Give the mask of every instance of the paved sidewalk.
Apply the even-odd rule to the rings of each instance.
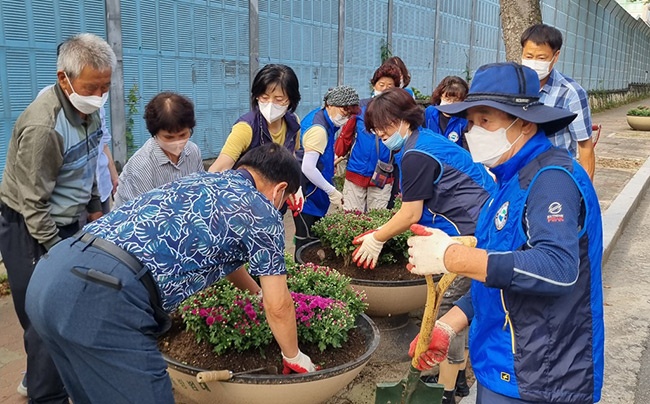
[[[597,161],[595,184],[605,216],[614,211],[608,211],[611,205],[616,212],[616,220],[612,220],[611,224],[605,224],[606,232],[611,235],[612,245],[616,240],[616,234],[620,233],[620,220],[626,217],[625,209],[634,209],[636,197],[634,190],[641,191],[646,184],[637,177],[632,182],[634,189],[624,189],[650,156],[650,132],[631,131],[625,122],[625,112],[633,106],[641,104],[650,106],[650,98],[639,102],[593,115],[594,122],[602,125],[601,138],[596,149]],[[10,297],[0,297],[0,403],[23,404],[27,401],[16,393],[16,388],[22,377],[21,371],[25,369],[25,357],[22,340],[22,331],[17,320]],[[294,232],[293,221],[288,213],[285,219],[288,249],[293,250],[291,238]],[[640,173],[646,173],[650,168],[650,162]],[[618,195],[623,195],[625,202],[620,199],[614,202]],[[4,273],[4,267],[0,266],[0,273]],[[472,402],[465,398],[463,404]]]

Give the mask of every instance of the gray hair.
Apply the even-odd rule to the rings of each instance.
[[[82,33],[68,39],[60,45],[58,52],[57,71],[62,71],[66,73],[70,79],[78,77],[81,73],[83,68],[87,66],[99,71],[103,71],[114,68],[116,64],[116,56],[109,44],[103,39],[91,33]]]

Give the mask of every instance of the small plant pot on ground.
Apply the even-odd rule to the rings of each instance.
[[[196,373],[206,370],[185,364],[173,358],[165,356],[168,366],[168,371],[176,392],[187,399],[197,403],[246,404],[254,403],[277,404],[289,404],[318,403],[326,401],[351,382],[365,366],[379,345],[379,331],[373,322],[368,316],[361,314],[356,321],[356,328],[365,338],[365,350],[362,355],[347,363],[308,374],[274,375],[250,373],[236,376],[227,381],[200,383],[196,381]]]
[[[646,116],[628,116],[626,117],[628,125],[635,130],[646,131],[650,131],[650,116],[644,117]]]
[[[626,118],[628,124],[632,129],[637,130],[646,131],[650,131],[650,107],[644,106],[638,106],[638,107],[628,110]]]

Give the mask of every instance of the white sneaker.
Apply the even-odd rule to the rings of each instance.
[[[17,393],[24,397],[28,397],[28,393],[26,383],[26,375],[25,375],[20,383],[17,388]]]

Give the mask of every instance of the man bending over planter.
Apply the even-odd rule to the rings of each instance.
[[[61,374],[67,390],[75,403],[124,402],[151,403],[174,403],[171,384],[166,371],[166,364],[156,345],[158,336],[169,328],[169,315],[186,298],[225,277],[239,287],[257,293],[261,289],[241,266],[248,261],[250,274],[259,276],[264,298],[264,307],[271,330],[282,351],[285,369],[303,373],[316,370],[309,357],[301,353],[298,347],[294,307],[286,282],[284,258],[284,230],[282,218],[278,210],[299,187],[300,165],[288,150],[275,144],[267,144],[251,151],[242,158],[236,169],[218,173],[196,173],[147,192],[85,227],[80,233],[57,244],[37,265],[27,291],[26,310],[36,330],[46,343]]]

